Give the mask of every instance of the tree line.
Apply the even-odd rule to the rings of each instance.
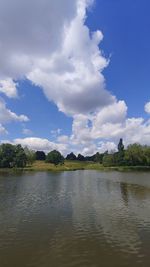
[[[121,166],[150,166],[150,146],[143,145],[137,144],[139,143],[131,144],[125,149],[123,142],[123,138],[122,140],[121,138],[118,144],[118,151],[109,153],[108,151],[103,152],[105,153],[100,153],[98,152],[92,156],[88,156],[84,157],[84,156],[80,154],[76,157],[73,153],[68,154],[66,158],[68,160],[88,161],[91,161],[96,162],[102,164],[106,167]]]
[[[65,159],[61,154],[59,151],[54,150],[50,152],[46,155],[43,151],[36,151],[36,152],[27,148],[28,147],[23,148],[20,144],[16,145],[8,144],[1,144],[0,147],[0,168],[23,168],[27,166],[28,165],[32,165],[34,161],[39,160],[45,161],[48,163],[52,163],[56,165],[61,164],[63,164]]]
[[[118,145],[118,151],[113,153],[106,153],[103,158],[103,165],[106,166],[150,166],[150,146],[142,145],[141,145],[137,143],[129,145],[126,149],[124,148],[123,141],[121,138]]]
[[[56,150],[51,151],[46,155],[44,151],[33,151],[25,147],[24,149],[21,145],[3,144],[0,145],[0,168],[23,168],[28,165],[32,165],[34,161],[42,160],[48,163],[52,163],[56,165],[60,164],[64,164],[64,161],[73,161],[90,162],[94,162],[102,164],[107,167],[112,166],[150,166],[150,146],[143,146],[139,144],[133,144],[129,145],[126,149],[124,148],[123,139],[120,139],[118,146],[118,151],[109,153],[108,151],[101,153],[98,152],[91,156],[84,156],[81,154],[76,155],[72,152],[67,155],[66,158],[58,151]]]

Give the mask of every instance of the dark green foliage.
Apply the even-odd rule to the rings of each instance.
[[[27,161],[27,157],[24,150],[21,145],[17,145],[15,148],[14,164],[15,167],[19,167],[22,168],[26,166]]]
[[[146,158],[147,165],[150,166],[150,146],[144,146],[143,149],[144,154]]]
[[[2,144],[0,147],[0,167],[3,168],[9,168],[13,166],[13,161],[15,153],[14,146],[10,144]]]
[[[124,150],[123,139],[121,138],[118,145],[118,152],[123,152]]]
[[[94,162],[97,162],[102,163],[104,155],[104,153],[102,154],[101,155],[98,151],[94,156]]]
[[[124,165],[125,163],[124,159],[125,151],[124,150],[123,139],[121,138],[118,145],[118,153],[115,153],[116,158],[115,156],[116,165],[118,162],[118,165]]]
[[[77,160],[80,161],[84,161],[85,159],[85,157],[83,155],[79,154],[78,155]]]
[[[0,167],[3,168],[21,167],[21,168],[26,166],[27,160],[27,158],[24,150],[21,145],[3,144],[0,147]]]
[[[115,166],[115,159],[113,154],[105,154],[103,158],[103,163],[104,167]]]
[[[27,159],[27,163],[28,165],[32,165],[36,159],[36,155],[34,151],[31,150],[26,147],[24,149]]]
[[[148,155],[148,151],[150,150],[150,147],[149,150],[147,146],[147,148],[142,146],[139,144],[132,144],[134,145],[129,145],[126,151],[125,152],[125,159],[126,165],[135,166],[141,166],[148,165],[150,164],[149,160],[150,158],[146,155]]]
[[[123,141],[121,138],[120,141],[118,145],[118,152],[112,154],[108,154],[103,157],[103,165],[106,166],[150,166],[150,147],[148,146],[143,146],[139,144],[135,144],[137,143],[128,146],[126,150],[124,148]]]
[[[65,163],[64,162],[64,158],[59,151],[55,150],[52,151],[48,153],[46,158],[46,162],[55,164],[56,165]]]
[[[42,151],[37,151],[36,150],[35,155],[36,160],[45,160],[46,158],[46,156],[44,152]]]
[[[88,156],[84,157],[85,162],[86,161],[90,161],[100,163],[102,163],[103,158],[104,154],[105,153],[100,154],[98,151],[97,153],[91,156]]]
[[[66,160],[72,160],[70,161],[75,160],[77,159],[76,155],[72,152],[71,153],[67,155]]]

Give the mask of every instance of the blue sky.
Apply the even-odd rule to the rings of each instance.
[[[14,123],[8,125],[7,128],[10,135],[12,139],[18,138],[18,136],[24,137],[27,135],[22,133],[22,129],[27,127],[31,130],[33,135],[37,137],[48,138],[52,140],[56,137],[50,132],[58,130],[56,129],[61,129],[62,134],[67,134],[67,135],[71,133],[72,118],[68,117],[63,113],[59,111],[57,107],[53,102],[49,102],[43,93],[43,92],[39,87],[34,85],[28,80],[23,81],[19,81],[18,85],[19,89],[19,99],[14,100],[14,99],[4,99],[7,101],[9,108],[18,114],[26,114],[30,118],[30,122],[20,124],[16,123],[15,128],[13,127]]]
[[[146,0],[125,1],[121,0],[99,0],[95,1],[75,0],[71,2],[67,0],[57,1],[48,0],[44,2],[32,0],[30,4],[24,1],[12,0],[13,5],[9,9],[9,0],[0,0],[0,21],[3,26],[0,30],[0,52],[3,56],[0,65],[0,140],[29,146],[30,148],[48,151],[55,148],[65,154],[72,150],[76,153],[91,154],[97,151],[115,150],[119,138],[123,137],[125,145],[136,142],[150,145],[150,77],[149,73],[150,67],[150,36],[149,32],[150,26],[150,2]]]
[[[150,67],[150,35],[149,31],[150,27],[150,18],[149,14],[150,8],[150,2],[147,0],[133,0],[135,1],[127,0],[97,0],[91,13],[89,14],[87,22],[91,30],[101,29],[104,35],[104,39],[101,45],[101,47],[107,56],[111,55],[111,59],[109,67],[104,72],[108,88],[120,99],[124,99],[127,103],[129,108],[128,112],[129,116],[145,116],[144,105],[150,98],[150,77],[149,73]]]

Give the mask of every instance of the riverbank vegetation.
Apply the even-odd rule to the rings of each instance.
[[[23,148],[21,145],[3,144],[0,145],[0,169],[14,169],[35,170],[39,171],[46,170],[56,171],[88,169],[102,170],[106,169],[111,170],[150,170],[150,146],[143,146],[139,144],[135,144],[129,145],[125,150],[122,138],[120,140],[118,146],[118,151],[112,151],[111,153],[107,151],[103,153],[98,152],[91,156],[84,156],[80,154],[76,155],[72,152],[65,157],[58,151],[54,150],[49,152],[47,155],[42,151],[33,151],[28,149],[27,147]]]

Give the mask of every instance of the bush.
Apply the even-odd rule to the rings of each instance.
[[[60,164],[64,164],[64,158],[59,151],[55,150],[52,151],[48,153],[46,158],[46,162],[55,164],[56,165]]]

